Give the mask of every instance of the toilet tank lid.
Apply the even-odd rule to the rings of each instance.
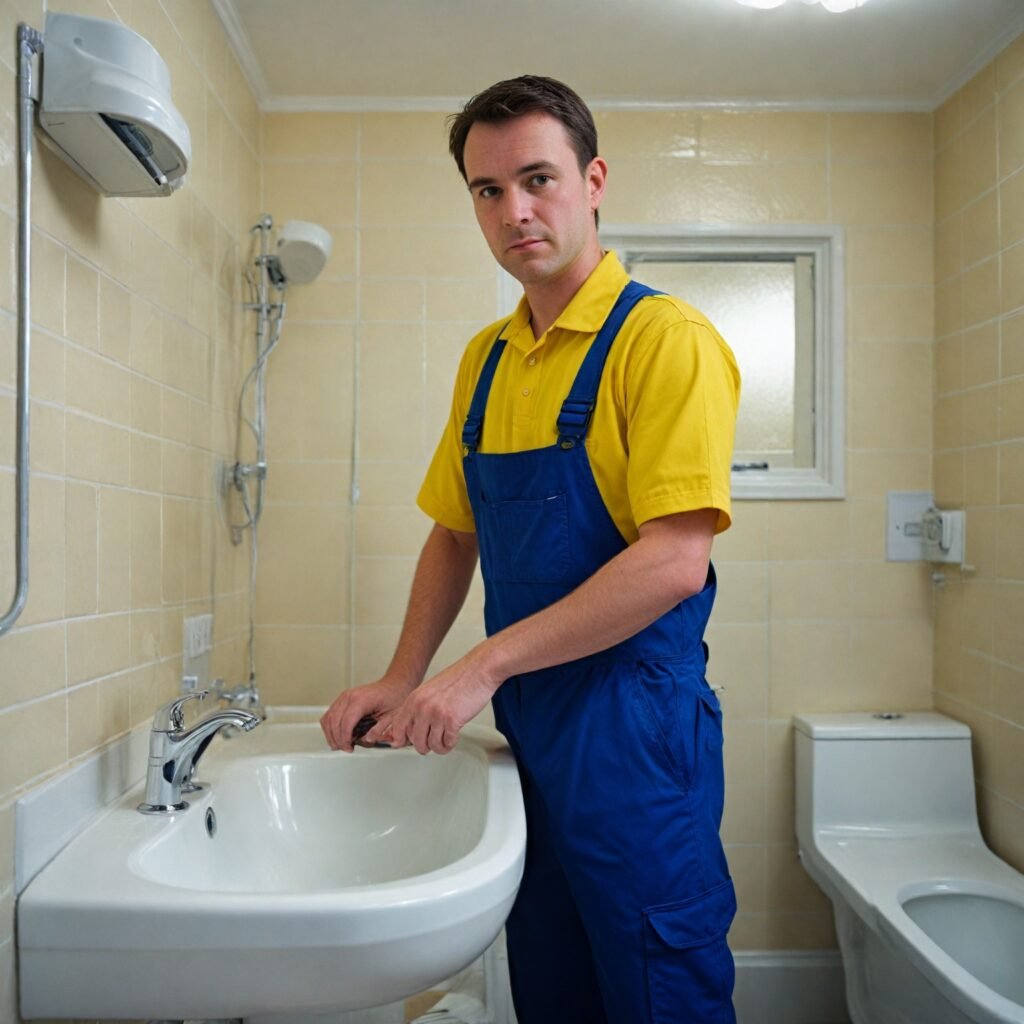
[[[970,739],[970,729],[965,724],[936,712],[913,711],[909,712],[867,712],[797,715],[793,720],[797,730],[817,740],[866,739]]]

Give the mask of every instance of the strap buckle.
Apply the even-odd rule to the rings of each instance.
[[[462,444],[465,454],[476,451],[480,443],[482,428],[482,416],[475,416],[469,415],[464,424],[462,434]]]
[[[557,422],[560,441],[571,439],[582,441],[586,434],[596,403],[596,399],[578,399],[568,398],[563,402]]]

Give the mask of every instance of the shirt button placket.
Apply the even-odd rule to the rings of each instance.
[[[530,354],[526,359],[527,367],[534,367],[537,362],[537,356],[534,354]],[[522,387],[521,394],[523,398],[529,398],[533,389],[532,387]]]

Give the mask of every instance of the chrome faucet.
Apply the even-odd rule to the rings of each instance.
[[[217,699],[225,702],[228,707],[246,709],[259,716],[262,721],[267,717],[254,676],[251,676],[247,683],[229,687],[223,678],[215,678],[212,683],[212,690]]]
[[[190,779],[196,764],[217,732],[230,725],[248,731],[259,725],[262,718],[241,708],[214,711],[188,728],[184,727],[184,705],[191,699],[203,699],[209,694],[208,690],[194,690],[159,708],[155,714],[151,732],[145,799],[137,808],[143,813],[158,814],[184,810],[188,805],[181,797],[182,784]]]

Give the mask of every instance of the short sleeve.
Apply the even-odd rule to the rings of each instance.
[[[653,339],[640,341],[625,373],[628,458],[627,487],[631,510],[637,526],[653,518],[711,507],[718,511],[716,534],[728,528],[731,522],[730,477],[740,385],[739,372],[729,347],[708,323],[682,317],[664,327]]]
[[[417,506],[440,525],[463,532],[475,532],[475,522],[466,487],[463,466],[462,428],[468,411],[472,383],[468,378],[468,351],[463,357],[456,378],[449,417],[417,497]]]

